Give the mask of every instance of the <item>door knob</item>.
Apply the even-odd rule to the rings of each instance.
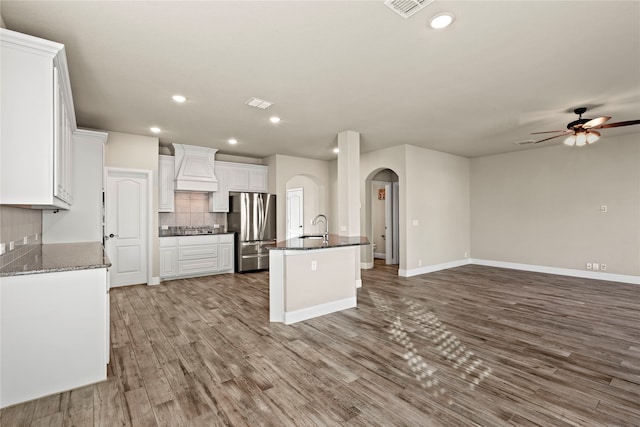
[[[107,240],[111,238],[117,237],[118,236],[112,233],[107,236],[105,236],[105,240]]]

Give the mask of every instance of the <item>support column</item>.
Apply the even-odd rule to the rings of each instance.
[[[342,236],[360,236],[360,175],[359,171],[360,159],[360,135],[357,131],[343,131],[338,134],[338,146],[339,150],[337,163],[338,175],[338,234]],[[360,247],[356,248],[356,259],[354,260],[356,272],[356,287],[362,286],[360,267]]]
[[[339,150],[337,162],[338,168],[338,234],[344,236],[360,236],[360,189],[359,174],[360,152],[359,148],[360,142],[360,133],[352,131],[343,131],[338,134],[338,146]]]

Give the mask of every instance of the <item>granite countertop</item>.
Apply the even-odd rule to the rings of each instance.
[[[204,227],[174,227],[172,226],[167,229],[159,229],[159,237],[175,237],[209,235],[232,234],[233,232],[224,231],[220,228],[215,228],[203,226]]]
[[[97,242],[87,242],[85,243],[68,243],[46,244],[35,245],[22,256],[4,267],[0,268],[0,277],[31,274],[46,273],[101,268],[106,268],[112,266],[101,243]]]
[[[326,243],[320,238],[319,239],[301,238],[294,238],[279,242],[274,246],[268,248],[272,250],[312,250],[319,249],[336,248],[350,246],[359,246],[371,244],[366,237],[359,236],[351,237],[330,234]]]

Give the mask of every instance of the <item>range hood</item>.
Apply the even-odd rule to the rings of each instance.
[[[182,191],[214,192],[218,190],[218,182],[214,171],[215,153],[219,150],[211,148],[178,144],[171,144],[171,150],[174,154],[175,168],[175,191]]]

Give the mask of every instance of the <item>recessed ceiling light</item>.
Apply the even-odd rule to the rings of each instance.
[[[232,138],[231,137],[228,141],[229,144],[233,145],[237,144],[238,141],[236,139]]]
[[[339,148],[335,147],[337,148],[333,148],[333,153],[338,154],[339,152]]]
[[[150,131],[154,133],[159,133],[161,132],[161,128],[157,127],[152,127],[151,126]]]
[[[276,116],[271,116],[269,120],[273,123],[276,124],[274,123],[279,123],[281,119],[280,118]]]
[[[185,97],[181,95],[173,95],[172,98],[175,102],[180,103],[182,103],[186,101],[186,97]]]
[[[454,14],[449,12],[445,12],[443,13],[437,14],[431,18],[429,24],[431,28],[438,29],[442,29],[447,27],[453,22],[454,18]]]

